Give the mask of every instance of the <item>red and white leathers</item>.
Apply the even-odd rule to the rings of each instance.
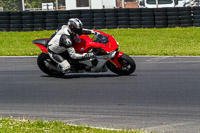
[[[53,61],[54,60],[57,64],[58,62],[59,67],[63,73],[70,69],[70,65],[69,62],[60,55],[61,54],[67,51],[72,59],[77,59],[90,58],[94,57],[94,54],[92,53],[82,53],[84,54],[76,53],[76,52],[73,46],[72,42],[74,41],[71,41],[77,37],[71,34],[70,33],[70,28],[67,26],[69,25],[64,25],[54,33],[51,38],[48,44],[48,49],[49,55]],[[84,29],[82,30],[82,34],[92,34],[96,33],[92,30]]]

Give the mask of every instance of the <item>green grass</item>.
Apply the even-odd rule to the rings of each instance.
[[[177,55],[195,56],[200,55],[200,39],[199,35],[200,31],[200,28],[165,28],[161,29],[106,29],[102,30],[102,31],[112,35],[116,38],[120,45],[120,50],[127,54],[132,55],[158,55],[179,56]],[[32,40],[40,38],[45,38],[50,36],[56,31],[39,31],[35,32],[0,32],[0,56],[24,56],[37,55],[41,52],[39,48],[33,44],[32,45]]]
[[[120,43],[120,50],[121,50],[130,55],[165,55],[172,56],[185,55],[189,56],[194,55],[192,56],[200,55],[200,39],[199,35],[200,31],[200,28],[165,28],[161,29],[132,29],[126,30],[128,29],[108,30],[102,30],[109,33],[113,35]]]
[[[68,125],[63,122],[55,121],[46,121],[30,120],[18,119],[18,120],[10,118],[0,118],[0,133],[147,133],[146,131],[132,130],[113,130],[97,129],[84,126],[78,126]]]
[[[40,52],[39,48],[37,48],[37,46],[33,44],[32,43],[33,40],[41,38],[46,38],[50,36],[54,32],[52,31],[38,31],[36,32],[0,32],[0,56],[29,56],[38,55]]]

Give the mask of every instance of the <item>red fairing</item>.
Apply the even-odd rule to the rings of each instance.
[[[113,62],[117,67],[121,68],[123,66],[119,63],[118,58],[120,57],[124,54],[122,53],[124,52],[118,51],[115,56]]]
[[[43,52],[48,53],[47,48],[45,46],[38,44],[34,44],[37,45],[42,51]]]
[[[47,47],[46,44],[47,46],[46,41],[47,41],[51,38],[41,38],[43,39],[38,39],[33,41],[33,43],[39,47],[42,51],[43,52],[48,53]]]
[[[95,41],[88,36],[86,35],[79,36],[74,42],[73,45],[76,51],[76,52],[80,53],[84,53],[89,51],[92,48],[100,48],[107,52],[108,53],[109,53],[116,50],[118,47],[118,45],[116,41],[113,37],[113,36],[107,34],[102,32],[98,31],[95,30],[95,31],[100,33],[105,36],[108,37],[109,41],[109,42],[105,44],[94,42]]]
[[[81,53],[85,53],[91,49],[93,47],[90,46],[90,42],[91,42],[94,40],[90,38],[90,37],[86,35],[82,35],[77,38],[76,39],[75,41],[74,39],[73,46],[74,47],[76,52]]]
[[[93,31],[98,32],[103,35],[107,37],[108,37],[109,41],[109,42],[105,44],[94,42],[95,41],[88,36],[86,35],[79,36],[74,42],[73,45],[76,51],[76,52],[81,53],[85,53],[89,51],[90,49],[95,48],[100,48],[107,52],[108,53],[109,53],[116,50],[117,48],[118,50],[118,45],[116,41],[113,36],[107,34],[100,31],[95,30]],[[123,55],[123,52],[118,51],[115,56],[113,60],[112,61],[117,67],[121,68],[122,66],[117,59]]]
[[[114,56],[118,58],[122,56],[123,54],[123,52],[119,51],[118,51],[116,55]]]

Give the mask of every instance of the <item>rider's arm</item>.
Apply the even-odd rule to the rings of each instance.
[[[72,41],[69,35],[63,34],[62,36],[61,34],[59,46],[65,47],[68,52],[70,57],[73,59],[83,59],[91,57],[94,57],[94,54],[92,53],[85,53],[81,54],[77,53],[76,52],[73,46]]]
[[[94,54],[92,53],[85,53],[81,54],[77,53],[76,52],[74,48],[75,47],[71,47],[67,48],[67,50],[69,54],[69,56],[73,59],[86,59],[94,57]]]
[[[67,47],[67,50],[69,54],[69,56],[73,59],[82,59],[85,55],[86,54],[82,54],[76,53],[75,49],[73,47],[69,47],[68,49]]]
[[[95,34],[95,31],[94,30],[84,29],[82,30],[82,34],[87,35],[91,34]]]

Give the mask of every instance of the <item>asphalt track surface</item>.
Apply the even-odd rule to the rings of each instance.
[[[200,132],[200,84],[199,80],[200,74],[200,57],[132,57],[135,59],[137,66],[135,73],[129,76],[118,76],[110,72],[104,73],[94,73],[72,74],[67,75],[62,78],[58,78],[50,77],[41,72],[37,66],[35,57],[13,57],[9,58],[5,57],[0,57],[0,115],[5,117],[9,116],[18,117],[24,117],[29,119],[60,120],[64,121],[68,123],[100,127],[120,129],[120,128],[131,129],[137,128],[149,131],[183,133],[196,133]]]

